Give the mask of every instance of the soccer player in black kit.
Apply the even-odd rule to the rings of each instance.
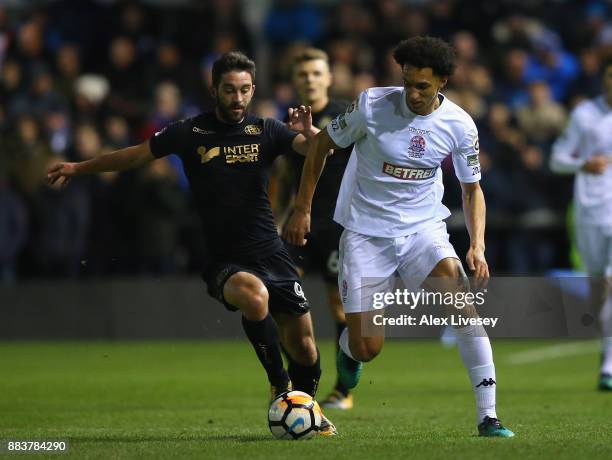
[[[203,271],[209,294],[223,303],[228,309],[241,312],[244,330],[267,374],[272,390],[272,398],[292,388],[308,393],[314,397],[321,373],[319,352],[315,344],[308,302],[303,292],[298,274],[276,231],[267,192],[270,165],[277,156],[292,149],[305,155],[309,138],[319,131],[312,126],[310,107],[290,109],[289,127],[275,119],[262,119],[247,113],[254,92],[255,64],[242,53],[232,52],[223,55],[213,64],[211,93],[215,101],[215,109],[192,118],[170,124],[142,144],[122,149],[79,163],[60,162],[49,170],[47,178],[50,183],[60,182],[64,185],[72,176],[136,168],[175,152],[181,159],[203,222],[210,256]],[[324,417],[320,433],[327,436],[337,434],[334,425]],[[281,343],[287,352],[288,370],[284,368],[281,352]]]
[[[342,178],[352,150],[351,146],[344,149],[339,149],[327,158],[326,166],[319,180],[316,193],[313,199],[311,229],[307,246],[294,246],[286,243],[290,253],[302,276],[306,267],[315,267],[321,272],[326,288],[329,306],[336,328],[337,340],[346,326],[342,304],[338,289],[338,245],[343,228],[333,220],[333,216]],[[330,99],[328,93],[332,80],[328,56],[325,51],[314,48],[305,48],[294,57],[292,68],[292,81],[298,95],[299,103],[312,108],[312,124],[322,130],[334,117],[345,112],[348,103]],[[291,199],[297,192],[304,160],[303,156],[295,154],[288,154],[279,159],[274,169],[274,177],[277,181],[278,199],[273,201],[275,213],[280,216],[278,220],[282,222],[286,216],[281,216],[292,207]],[[337,379],[334,389],[321,403],[321,407],[350,410],[353,406],[353,398],[348,389]]]

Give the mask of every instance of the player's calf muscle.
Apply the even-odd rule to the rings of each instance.
[[[286,342],[285,346],[293,359],[300,364],[305,365],[311,365],[315,363],[317,359],[317,350],[313,336],[305,336],[301,337],[292,337]]]

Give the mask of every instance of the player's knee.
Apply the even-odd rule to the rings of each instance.
[[[372,360],[381,352],[382,346],[377,343],[369,341],[360,341],[355,343],[350,343],[350,350],[354,358],[362,362],[368,362]]]
[[[268,315],[268,293],[264,286],[258,289],[245,289],[243,292],[244,299],[243,306],[241,309],[245,315],[249,320],[249,316],[253,316],[262,319]]]
[[[262,282],[252,275],[238,276],[230,278],[226,284],[225,289],[225,300],[232,305],[240,309],[244,316],[251,321],[256,321],[261,320],[267,316],[268,312],[268,302],[269,298],[267,289]]]

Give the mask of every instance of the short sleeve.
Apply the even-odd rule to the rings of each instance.
[[[294,138],[296,137],[298,133],[289,129],[285,124],[275,119],[269,118],[264,120],[264,131],[267,135],[272,145],[273,155],[275,157],[284,153],[291,151]]]
[[[186,124],[184,120],[182,120],[170,124],[154,134],[149,140],[150,149],[152,153],[157,159],[171,154],[176,154],[180,155],[182,148],[184,136],[184,132],[186,128]]]
[[[479,155],[479,141],[477,129],[473,121],[470,119],[463,138],[454,152],[452,156],[455,173],[459,181],[465,183],[471,183],[478,182],[481,178]]]
[[[339,115],[328,124],[326,129],[330,137],[335,144],[340,147],[345,148],[352,144],[367,134],[367,112],[368,108],[367,103],[367,90],[360,94],[358,98],[349,105],[345,112]]]

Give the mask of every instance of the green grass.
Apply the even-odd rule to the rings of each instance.
[[[0,343],[0,438],[26,439],[69,438],[71,458],[238,458],[249,459],[292,458],[449,458],[522,458],[612,458],[610,422],[612,415],[612,395],[595,392],[598,357],[596,349],[581,354],[524,364],[512,364],[511,357],[520,352],[550,346],[553,342],[494,342],[498,381],[498,409],[500,417],[518,436],[513,439],[483,439],[476,436],[473,395],[456,349],[444,349],[434,341],[394,341],[387,343],[381,356],[366,366],[360,387],[355,392],[356,408],[348,412],[326,411],[342,434],[335,438],[320,438],[303,442],[275,441],[269,433],[266,423],[268,388],[252,350],[243,342],[120,342]],[[323,398],[334,380],[332,342],[321,343],[324,372],[319,395]]]

